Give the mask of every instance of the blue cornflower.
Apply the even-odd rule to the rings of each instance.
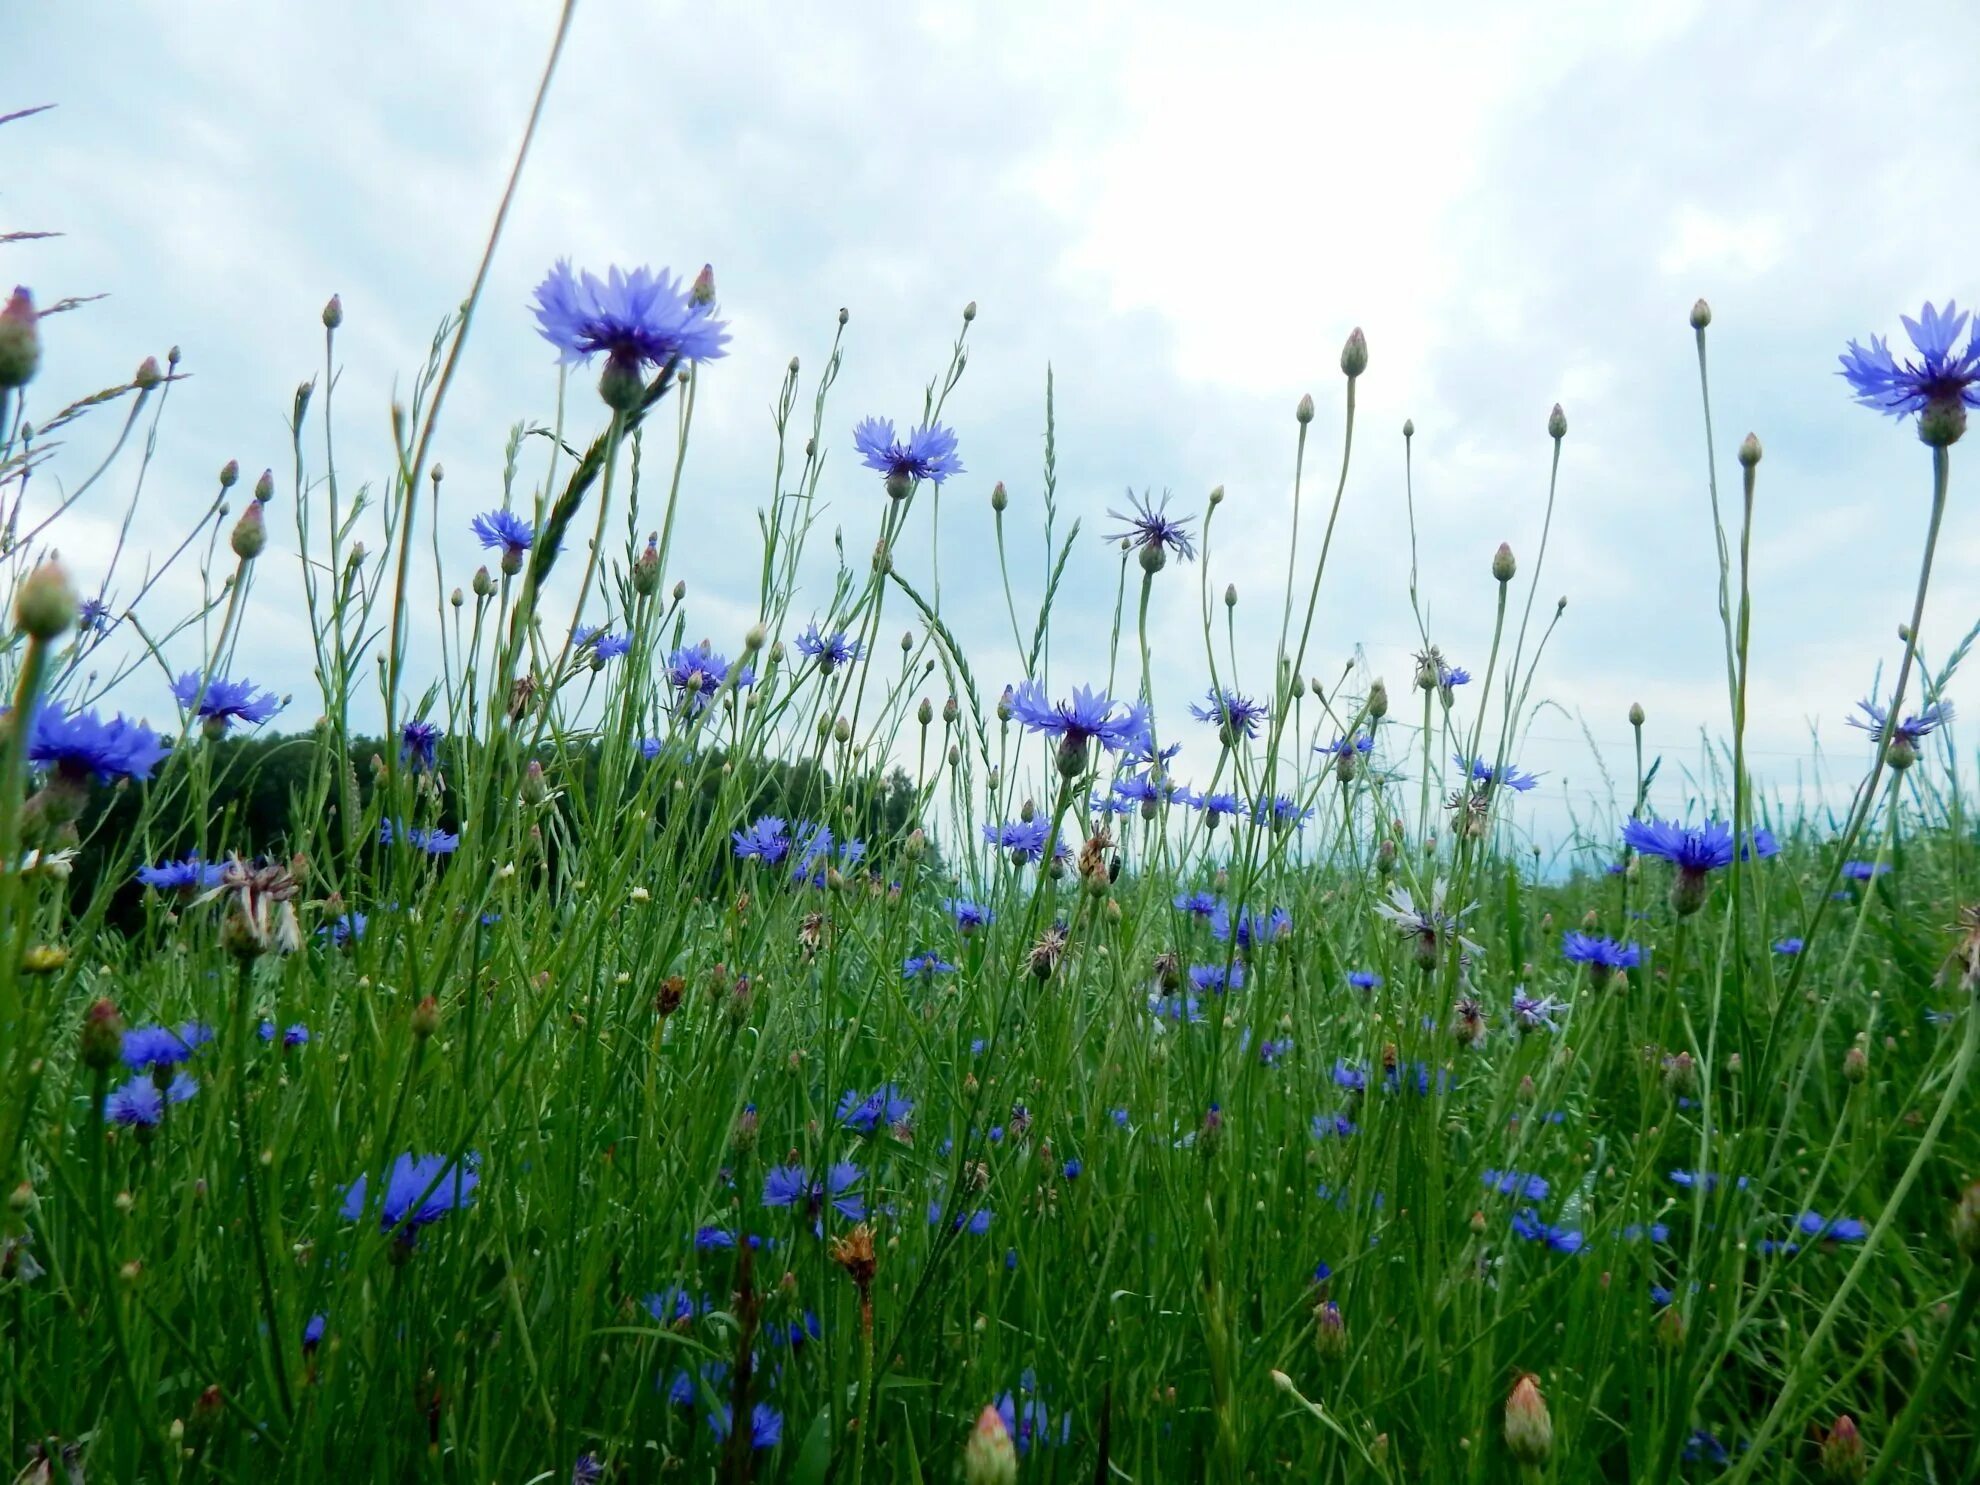
[[[1909,748],[1914,754],[1920,741],[1953,719],[1954,711],[1952,703],[1932,703],[1919,712],[1893,724],[1886,708],[1868,699],[1856,703],[1863,716],[1848,718],[1848,724],[1869,733],[1878,740],[1894,748]]]
[[[697,646],[678,647],[667,659],[667,679],[679,694],[677,705],[691,716],[706,708],[713,696],[731,680],[731,666],[726,657],[712,651],[710,644],[705,639]],[[739,664],[735,667],[734,686],[739,689],[753,684],[755,679],[753,668]]]
[[[272,718],[282,707],[282,701],[272,692],[257,692],[254,682],[244,680],[234,681],[218,678],[204,680],[195,672],[186,672],[172,683],[173,694],[182,706],[196,711],[211,733],[222,732],[234,721],[258,725]]]
[[[1222,818],[1235,818],[1242,808],[1236,795],[1228,790],[1198,795],[1193,804],[1206,818],[1207,824],[1212,828]]]
[[[1920,438],[1939,447],[1952,443],[1964,429],[1966,409],[1980,406],[1980,322],[1963,350],[1955,347],[1969,317],[1950,300],[1942,313],[1927,301],[1918,320],[1901,317],[1919,357],[1900,363],[1894,358],[1885,339],[1872,335],[1868,349],[1852,340],[1840,359],[1843,375],[1860,403],[1896,417],[1921,414]]]
[[[136,1071],[157,1070],[178,1065],[189,1060],[197,1046],[210,1039],[210,1033],[202,1037],[198,1033],[205,1030],[190,1022],[186,1027],[176,1030],[161,1025],[149,1024],[129,1028],[124,1033],[121,1044],[121,1056],[126,1066]]]
[[[1519,1195],[1530,1201],[1545,1201],[1550,1191],[1549,1183],[1541,1176],[1518,1172],[1488,1169],[1483,1172],[1483,1185],[1503,1195]]]
[[[1148,998],[1148,1007],[1151,1013],[1159,1019],[1184,1024],[1199,1024],[1203,1019],[1199,997],[1194,994],[1173,993],[1167,994],[1151,993]]]
[[[630,651],[632,644],[631,636],[621,633],[603,633],[595,636],[591,644],[592,653],[599,662],[607,662],[622,657]]]
[[[1515,1234],[1530,1241],[1541,1242],[1555,1251],[1568,1254],[1576,1253],[1584,1244],[1582,1232],[1545,1223],[1532,1208],[1526,1208],[1511,1219],[1511,1227]]]
[[[560,365],[584,364],[601,351],[608,357],[607,372],[637,378],[646,366],[662,367],[677,359],[697,364],[723,357],[729,340],[726,322],[714,318],[712,276],[707,269],[691,286],[664,270],[610,268],[604,280],[589,272],[575,273],[567,260],[559,260],[536,290],[533,309],[541,335],[557,349]]]
[[[1192,966],[1186,973],[1193,987],[1200,992],[1221,994],[1242,989],[1245,982],[1245,971],[1242,962],[1233,962],[1227,970],[1223,964],[1208,964]]]
[[[89,775],[104,783],[119,778],[146,780],[165,755],[165,745],[148,726],[119,716],[106,723],[93,711],[69,713],[57,702],[45,701],[33,714],[27,753],[30,761],[54,768],[58,774],[76,781]]]
[[[1684,1189],[1702,1188],[1707,1191],[1715,1190],[1720,1183],[1720,1177],[1714,1173],[1693,1171],[1681,1169],[1673,1169],[1667,1173],[1672,1183]],[[1735,1179],[1735,1188],[1745,1190],[1749,1183],[1749,1178],[1742,1175]]]
[[[1819,1212],[1805,1211],[1798,1217],[1796,1225],[1803,1234],[1815,1240],[1848,1243],[1862,1241],[1868,1234],[1868,1225],[1856,1219],[1848,1218],[1825,1219]]]
[[[1029,680],[1015,690],[1010,703],[1011,714],[1030,732],[1050,736],[1058,740],[1060,771],[1074,776],[1084,771],[1089,760],[1091,742],[1097,741],[1110,753],[1147,745],[1149,719],[1147,709],[1141,704],[1120,702],[1086,687],[1076,688],[1068,702],[1053,703],[1036,680]]]
[[[819,1318],[815,1312],[805,1309],[798,1318],[782,1326],[772,1322],[771,1331],[773,1339],[785,1344],[794,1351],[800,1350],[808,1342],[822,1337],[822,1328]]]
[[[437,747],[444,734],[437,724],[423,720],[414,720],[404,724],[401,731],[401,760],[411,764],[416,771],[433,768],[437,760]]]
[[[705,1225],[697,1228],[692,1241],[696,1251],[732,1250],[736,1245],[736,1236],[731,1230],[711,1225]]]
[[[1730,865],[1734,856],[1734,839],[1730,827],[1713,819],[1693,830],[1673,821],[1632,819],[1624,823],[1622,833],[1623,843],[1645,856],[1655,856],[1669,861],[1677,868],[1669,895],[1673,911],[1685,916],[1703,906],[1707,889],[1707,873]],[[1772,841],[1770,836],[1766,842],[1754,841],[1756,850]]]
[[[1700,1428],[1692,1430],[1682,1451],[1681,1457],[1684,1462],[1702,1462],[1714,1465],[1722,1465],[1729,1462],[1731,1456],[1725,1445],[1709,1430]],[[1662,1299],[1656,1302],[1668,1305],[1673,1297],[1669,1290],[1664,1290]]]
[[[1330,1136],[1345,1139],[1353,1136],[1357,1131],[1357,1127],[1345,1111],[1331,1115],[1315,1114],[1312,1118],[1310,1127],[1313,1138],[1322,1139]]]
[[[967,1231],[972,1234],[980,1236],[988,1233],[993,1217],[993,1212],[985,1207],[969,1212],[957,1212],[951,1220],[951,1230],[958,1232]],[[928,1221],[931,1226],[942,1220],[943,1206],[942,1201],[931,1201],[928,1205]]]
[[[1741,847],[1740,856],[1741,861],[1771,859],[1779,854],[1780,846],[1774,834],[1765,827],[1756,827],[1750,832],[1748,842]]]
[[[800,823],[792,834],[794,862],[792,873],[793,880],[806,881],[815,886],[825,886],[827,881],[826,872],[835,851],[842,862],[849,865],[861,860],[866,852],[864,843],[855,839],[837,844],[829,828],[806,821]]]
[[[1325,744],[1316,743],[1313,751],[1325,754],[1338,760],[1345,758],[1350,760],[1371,753],[1373,744],[1371,735],[1359,734],[1352,737],[1337,737]]]
[[[1280,793],[1269,800],[1259,799],[1253,807],[1253,820],[1260,825],[1268,824],[1279,830],[1288,827],[1299,828],[1317,812],[1313,806],[1302,807],[1296,799]]]
[[[837,668],[863,658],[867,652],[863,642],[847,635],[844,631],[822,632],[814,621],[794,642],[800,654],[817,659],[820,671],[828,674]]]
[[[1774,953],[1786,956],[1799,955],[1805,946],[1803,939],[1792,937],[1788,937],[1775,942],[1772,947]]]
[[[1692,830],[1675,821],[1633,819],[1624,823],[1622,831],[1623,843],[1643,855],[1664,858],[1684,872],[1701,874],[1730,865],[1733,859],[1733,837],[1730,827],[1711,819],[1701,827]]]
[[[1641,947],[1634,942],[1621,942],[1608,937],[1597,937],[1576,931],[1569,931],[1563,936],[1562,951],[1568,962],[1590,965],[1591,971],[1611,971],[1639,967],[1642,959]]]
[[[1128,489],[1129,512],[1108,511],[1111,518],[1125,523],[1126,529],[1107,536],[1105,540],[1123,542],[1140,553],[1139,561],[1145,572],[1152,574],[1165,566],[1170,552],[1185,560],[1194,560],[1195,550],[1186,528],[1193,517],[1169,518],[1166,513],[1170,495],[1165,491],[1158,507],[1146,495],[1138,496]]]
[[[1207,891],[1198,890],[1194,892],[1177,895],[1174,900],[1175,909],[1200,918],[1208,919],[1214,916],[1218,909],[1219,901],[1215,895]]]
[[[1848,879],[1858,881],[1868,881],[1891,870],[1888,863],[1852,860],[1844,862],[1841,874]]]
[[[1070,1415],[1061,1416],[1057,1439],[1053,1437],[1048,1427],[1048,1415],[1042,1402],[1035,1397],[1036,1380],[1032,1371],[1027,1368],[1021,1376],[1018,1402],[1007,1390],[997,1401],[996,1408],[1007,1434],[1013,1441],[1021,1458],[1035,1445],[1063,1444],[1070,1438]]]
[[[1154,804],[1162,798],[1162,789],[1156,780],[1147,775],[1117,775],[1110,782],[1111,791],[1128,810],[1139,804]]]
[[[1042,858],[1050,836],[1050,825],[1043,817],[1035,817],[1030,820],[1005,821],[1000,824],[985,824],[981,827],[983,839],[991,846],[1011,852],[1014,861],[1036,863]]]
[[[1463,754],[1453,754],[1454,761],[1459,768],[1465,770],[1473,780],[1489,788],[1498,785],[1520,792],[1530,791],[1536,786],[1541,775],[1527,774],[1507,763],[1502,770],[1480,758],[1474,758],[1468,762]]]
[[[327,936],[334,945],[341,946],[363,937],[368,923],[368,915],[360,912],[349,912],[316,930],[319,934]]]
[[[966,935],[993,922],[995,915],[991,909],[968,899],[952,898],[944,901],[943,906],[953,917],[958,929]]]
[[[820,1177],[810,1177],[803,1167],[796,1164],[772,1168],[765,1176],[762,1193],[763,1205],[771,1207],[802,1206],[816,1224],[828,1202],[845,1220],[860,1221],[865,1215],[865,1199],[856,1189],[863,1175],[857,1164],[848,1161],[834,1164]]]
[[[1639,1241],[1647,1239],[1654,1244],[1663,1244],[1669,1242],[1670,1230],[1668,1224],[1654,1222],[1647,1224],[1632,1224],[1624,1228],[1622,1235],[1626,1241]]]
[[[136,882],[160,891],[192,892],[207,889],[218,885],[225,871],[225,865],[204,863],[195,853],[180,861],[140,867],[135,874]]]
[[[534,532],[531,523],[506,508],[477,515],[471,520],[471,528],[483,549],[500,550],[502,571],[511,575],[520,572],[524,554],[533,546]]]
[[[570,1485],[600,1485],[604,1478],[604,1464],[593,1454],[588,1451],[579,1454],[574,1461],[570,1478]]]
[[[770,866],[781,862],[790,851],[792,842],[783,819],[772,816],[759,817],[746,831],[732,831],[734,854],[739,859],[757,859]]]
[[[655,1321],[663,1325],[678,1325],[693,1318],[704,1310],[710,1307],[705,1298],[699,1300],[687,1289],[677,1284],[665,1290],[646,1294],[641,1303]]]
[[[1211,919],[1212,936],[1220,941],[1229,941],[1234,936],[1240,948],[1249,949],[1258,943],[1278,941],[1290,933],[1292,926],[1291,913],[1280,907],[1274,907],[1266,913],[1246,908],[1233,922],[1228,904],[1220,901]]]
[[[115,1123],[153,1129],[161,1123],[167,1103],[183,1103],[198,1093],[198,1082],[188,1074],[180,1071],[162,1090],[154,1078],[139,1073],[105,1097],[104,1116]]]
[[[1063,1174],[1067,1180],[1078,1180],[1083,1170],[1083,1164],[1077,1157],[1066,1160],[1062,1167]]]
[[[1438,686],[1446,690],[1467,684],[1473,679],[1471,675],[1465,668],[1447,665],[1440,658],[1436,663]]]
[[[1260,1044],[1259,1053],[1260,1060],[1263,1065],[1269,1067],[1275,1066],[1280,1060],[1291,1053],[1295,1044],[1291,1037],[1277,1040],[1266,1040]]]
[[[397,1231],[402,1242],[410,1245],[419,1229],[469,1205],[480,1179],[478,1154],[470,1152],[458,1166],[440,1154],[416,1157],[407,1151],[395,1159],[389,1169],[380,1212],[380,1230],[389,1233]],[[364,1173],[347,1188],[340,1213],[347,1222],[361,1219],[367,1207],[369,1173]]]
[[[286,1050],[307,1044],[312,1037],[306,1023],[292,1023],[281,1034],[282,1047]],[[276,1026],[272,1020],[262,1019],[257,1028],[257,1033],[260,1039],[266,1042],[273,1042],[276,1036]]]
[[[1255,738],[1258,725],[1269,718],[1268,706],[1236,691],[1212,689],[1207,691],[1204,705],[1190,704],[1190,713],[1196,720],[1215,724],[1223,741],[1230,745],[1237,737]]]
[[[78,608],[77,627],[80,632],[87,634],[107,632],[114,624],[108,602],[98,597],[90,597],[82,600]]]
[[[1526,995],[1522,988],[1516,987],[1513,993],[1511,1007],[1516,1026],[1524,1033],[1540,1030],[1556,1031],[1560,1028],[1554,1017],[1568,1008],[1550,995],[1537,998]]]
[[[1351,1092],[1364,1092],[1367,1086],[1367,1076],[1365,1070],[1342,1059],[1337,1058],[1332,1073],[1332,1079],[1335,1084]]]
[[[930,951],[909,956],[903,963],[903,979],[932,978],[937,975],[955,972],[957,966],[942,959]]]
[[[1156,751],[1152,734],[1145,730],[1121,752],[1118,762],[1121,769],[1130,769],[1150,765],[1155,765],[1151,772],[1159,775],[1164,767],[1180,753],[1182,744],[1177,741]]]
[[[387,820],[380,822],[379,843],[387,846],[401,841],[432,856],[452,855],[459,848],[459,835],[437,828],[409,827]]]
[[[781,1442],[783,1418],[780,1412],[769,1404],[758,1402],[751,1409],[751,1447],[757,1451],[774,1447]],[[708,1424],[718,1442],[726,1443],[731,1433],[733,1410],[729,1402],[715,1404],[706,1414]]]
[[[301,1339],[302,1347],[305,1352],[313,1351],[320,1344],[327,1329],[327,1315],[322,1313],[312,1314],[303,1327]]]
[[[841,1125],[863,1135],[870,1135],[883,1128],[889,1128],[906,1123],[914,1107],[912,1099],[903,1094],[895,1084],[887,1084],[864,1096],[856,1090],[850,1090],[843,1095],[837,1107],[837,1117]]]
[[[1366,992],[1381,987],[1384,982],[1380,975],[1367,971],[1351,971],[1345,976],[1349,987]]]
[[[897,499],[907,497],[919,481],[928,480],[939,486],[948,478],[966,472],[957,453],[958,440],[952,429],[930,422],[913,428],[904,443],[897,439],[893,420],[868,417],[853,428],[854,444],[864,466],[884,474],[887,493]]]

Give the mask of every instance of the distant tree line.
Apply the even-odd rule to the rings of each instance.
[[[85,820],[93,820],[71,869],[70,898],[79,910],[105,884],[115,892],[108,921],[115,928],[135,925],[142,892],[131,877],[133,863],[180,858],[205,841],[213,860],[225,853],[248,856],[285,853],[298,845],[294,814],[311,795],[311,782],[327,740],[315,732],[220,738],[198,744],[214,751],[208,763],[214,783],[202,831],[189,793],[182,788],[150,809],[147,846],[136,838],[147,805],[143,791],[130,787],[104,790]],[[885,871],[917,817],[914,782],[899,768],[851,779],[836,793],[830,772],[812,760],[726,758],[718,752],[686,767],[664,755],[640,766],[677,769],[694,787],[661,790],[654,812],[657,821],[686,808],[689,833],[740,828],[748,820],[713,820],[724,782],[741,769],[748,814],[780,816],[792,825],[819,816],[829,798],[835,802],[829,824],[836,839],[858,838],[868,844],[868,863]],[[602,749],[594,740],[538,754],[562,796],[552,805],[574,826],[580,805],[595,802]],[[369,806],[387,744],[375,738],[353,738],[346,761],[364,806]],[[445,828],[460,829],[451,791],[441,814]],[[439,770],[449,774],[448,749],[443,745]]]

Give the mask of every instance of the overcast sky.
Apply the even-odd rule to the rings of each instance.
[[[755,512],[772,483],[768,407],[788,358],[821,365],[841,305],[850,310],[845,370],[828,409],[823,534],[842,523],[849,554],[869,551],[885,497],[851,454],[850,426],[868,412],[909,420],[973,298],[972,362],[948,409],[969,471],[944,492],[943,604],[992,693],[1019,668],[987,550],[991,483],[1010,487],[1022,606],[1035,603],[1045,367],[1056,373],[1060,502],[1092,535],[1074,561],[1053,652],[1056,683],[1102,678],[1117,564],[1098,536],[1128,487],[1171,490],[1190,509],[1223,484],[1210,580],[1238,585],[1242,682],[1268,690],[1289,526],[1296,401],[1316,397],[1303,543],[1323,521],[1341,436],[1340,343],[1359,324],[1371,346],[1343,515],[1308,670],[1330,678],[1357,655],[1404,692],[1414,643],[1400,425],[1414,418],[1422,586],[1434,636],[1455,661],[1483,670],[1497,542],[1537,556],[1554,401],[1571,420],[1538,614],[1569,600],[1534,689],[1551,704],[1519,762],[1548,776],[1527,818],[1560,817],[1600,783],[1582,728],[1626,776],[1630,701],[1649,710],[1648,745],[1679,763],[1726,722],[1691,304],[1709,298],[1722,491],[1737,492],[1733,447],[1750,427],[1764,441],[1756,535],[1752,747],[1769,782],[1792,791],[1821,741],[1847,773],[1865,756],[1843,715],[1897,659],[1928,507],[1928,457],[1909,430],[1849,404],[1834,359],[1849,337],[1891,332],[1927,298],[1980,300],[1980,140],[1969,120],[1980,10],[1951,2],[1892,12],[1852,4],[1414,5],[1402,19],[1363,5],[696,5],[584,0],[436,450],[449,471],[439,539],[460,584],[480,559],[464,523],[491,503],[508,426],[551,416],[557,378],[524,305],[551,260],[714,269],[735,342],[703,382],[673,572],[692,586],[690,630],[733,650],[755,602]],[[319,370],[323,299],[342,294],[341,464],[348,481],[388,469],[387,405],[470,280],[555,21],[549,0],[317,6],[71,0],[11,16],[6,108],[53,101],[56,112],[5,128],[0,228],[67,235],[8,248],[5,268],[38,296],[110,295],[47,326],[41,411],[177,343],[184,353],[136,541],[170,545],[228,457],[282,475],[269,554],[237,670],[298,693],[290,723],[315,715],[296,587],[273,567],[295,548],[284,425],[295,384]],[[1942,657],[1980,614],[1980,529],[1959,449],[1925,640]],[[1173,567],[1157,581],[1158,698],[1172,736],[1205,680],[1195,569]],[[103,553],[111,504],[86,509],[59,539],[83,581]],[[829,598],[829,566],[818,566],[799,610]],[[162,682],[146,679],[131,704],[162,710]],[[1655,801],[1674,813],[1686,802],[1674,777]]]

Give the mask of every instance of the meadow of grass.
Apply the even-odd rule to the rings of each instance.
[[[990,498],[1020,676],[979,676],[918,572],[968,436],[955,412],[973,306],[912,417],[885,428],[831,402],[843,345],[778,388],[755,624],[709,645],[687,594],[695,402],[726,341],[712,277],[548,275],[529,311],[567,364],[551,422],[516,427],[498,503],[439,519],[443,405],[474,317],[525,311],[480,300],[487,262],[394,416],[390,458],[354,485],[332,421],[342,307],[325,306],[323,363],[293,397],[293,467],[251,482],[230,465],[189,530],[143,501],[178,357],[70,404],[34,376],[65,319],[21,290],[0,317],[0,479],[8,590],[0,769],[0,1439],[23,1481],[406,1480],[1973,1480],[1980,1259],[1976,867],[1945,687],[1966,643],[1925,650],[1916,631],[1980,349],[1928,314],[1909,362],[1852,347],[1851,388],[1918,426],[1920,570],[1890,689],[1866,711],[1860,782],[1836,817],[1783,817],[1752,784],[1744,754],[1749,537],[1760,445],[1720,465],[1706,396],[1699,527],[1720,546],[1727,713],[1718,795],[1673,786],[1638,749],[1599,874],[1543,875],[1511,831],[1534,668],[1560,610],[1540,599],[1546,553],[1479,552],[1476,602],[1495,613],[1492,647],[1468,675],[1425,628],[1414,675],[1309,680],[1343,639],[1315,630],[1370,348],[1350,338],[1338,388],[1287,428],[1298,494],[1276,654],[1240,654],[1208,572],[1221,498],[1131,504],[1099,540],[1058,507],[1048,406],[1042,488]],[[241,804],[278,702],[233,666],[250,587],[274,582],[307,606],[320,699],[272,839],[250,838]],[[872,475],[868,527],[828,593],[798,583],[824,458],[849,444]],[[1049,662],[1053,596],[1068,573],[1119,585],[1109,672]],[[1198,706],[1157,714],[1146,634],[1150,601],[1201,607]],[[126,544],[62,566],[63,514],[127,487]],[[119,695],[145,673],[174,678],[175,715],[125,721]],[[200,573],[208,602],[158,614],[161,573]],[[1183,732],[1217,740],[1207,776],[1170,774]],[[410,643],[427,578],[438,584],[437,648]],[[268,527],[287,519],[301,564],[276,568]],[[1703,386],[1710,310],[1691,312]]]

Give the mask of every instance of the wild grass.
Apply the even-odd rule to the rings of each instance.
[[[1561,611],[1534,613],[1546,559],[1480,552],[1474,601],[1495,618],[1485,665],[1466,677],[1424,623],[1416,675],[1310,680],[1336,515],[1354,491],[1355,392],[1371,354],[1356,331],[1334,396],[1300,404],[1288,446],[1298,497],[1276,652],[1243,656],[1210,575],[1220,498],[1129,512],[1118,549],[1088,534],[1056,492],[1048,379],[1043,499],[992,495],[1001,594],[1024,675],[983,676],[943,617],[942,582],[989,582],[983,555],[942,529],[939,429],[966,425],[969,309],[913,420],[871,446],[871,502],[828,590],[803,587],[825,460],[855,421],[831,396],[847,347],[777,387],[754,624],[708,647],[686,592],[696,401],[738,395],[689,347],[558,379],[554,416],[509,437],[498,505],[531,539],[479,551],[455,500],[440,519],[446,397],[482,302],[487,260],[394,414],[387,458],[345,452],[333,418],[342,306],[325,307],[323,363],[292,399],[292,467],[245,489],[233,465],[188,530],[146,501],[179,359],[67,404],[35,378],[34,349],[66,321],[17,298],[0,330],[0,475],[10,712],[0,736],[1,1435],[24,1480],[1353,1480],[1972,1479],[1980,1238],[1974,854],[1951,718],[1932,713],[1967,644],[1927,665],[1918,634],[1957,438],[1918,455],[1920,559],[1913,614],[1846,813],[1796,816],[1765,804],[1744,755],[1755,441],[1738,452],[1739,504],[1719,490],[1702,305],[1693,313],[1726,644],[1727,729],[1714,790],[1661,779],[1640,712],[1617,818],[1580,822],[1612,871],[1543,874],[1515,828],[1534,671]],[[233,668],[251,591],[275,583],[301,595],[316,690],[248,743],[264,698]],[[1203,718],[1156,712],[1146,616],[1155,594],[1201,607]],[[1117,583],[1109,672],[1070,674],[1049,641],[1068,572]],[[128,487],[115,550],[53,556],[78,500]],[[141,735],[106,720],[133,685],[184,674],[179,711]],[[1186,731],[1217,739],[1207,778],[1174,778],[1165,749]],[[1721,833],[1709,871],[1657,819]],[[186,563],[206,595],[191,613],[156,612]],[[438,645],[410,642],[430,585]],[[269,542],[287,507],[298,563]]]

